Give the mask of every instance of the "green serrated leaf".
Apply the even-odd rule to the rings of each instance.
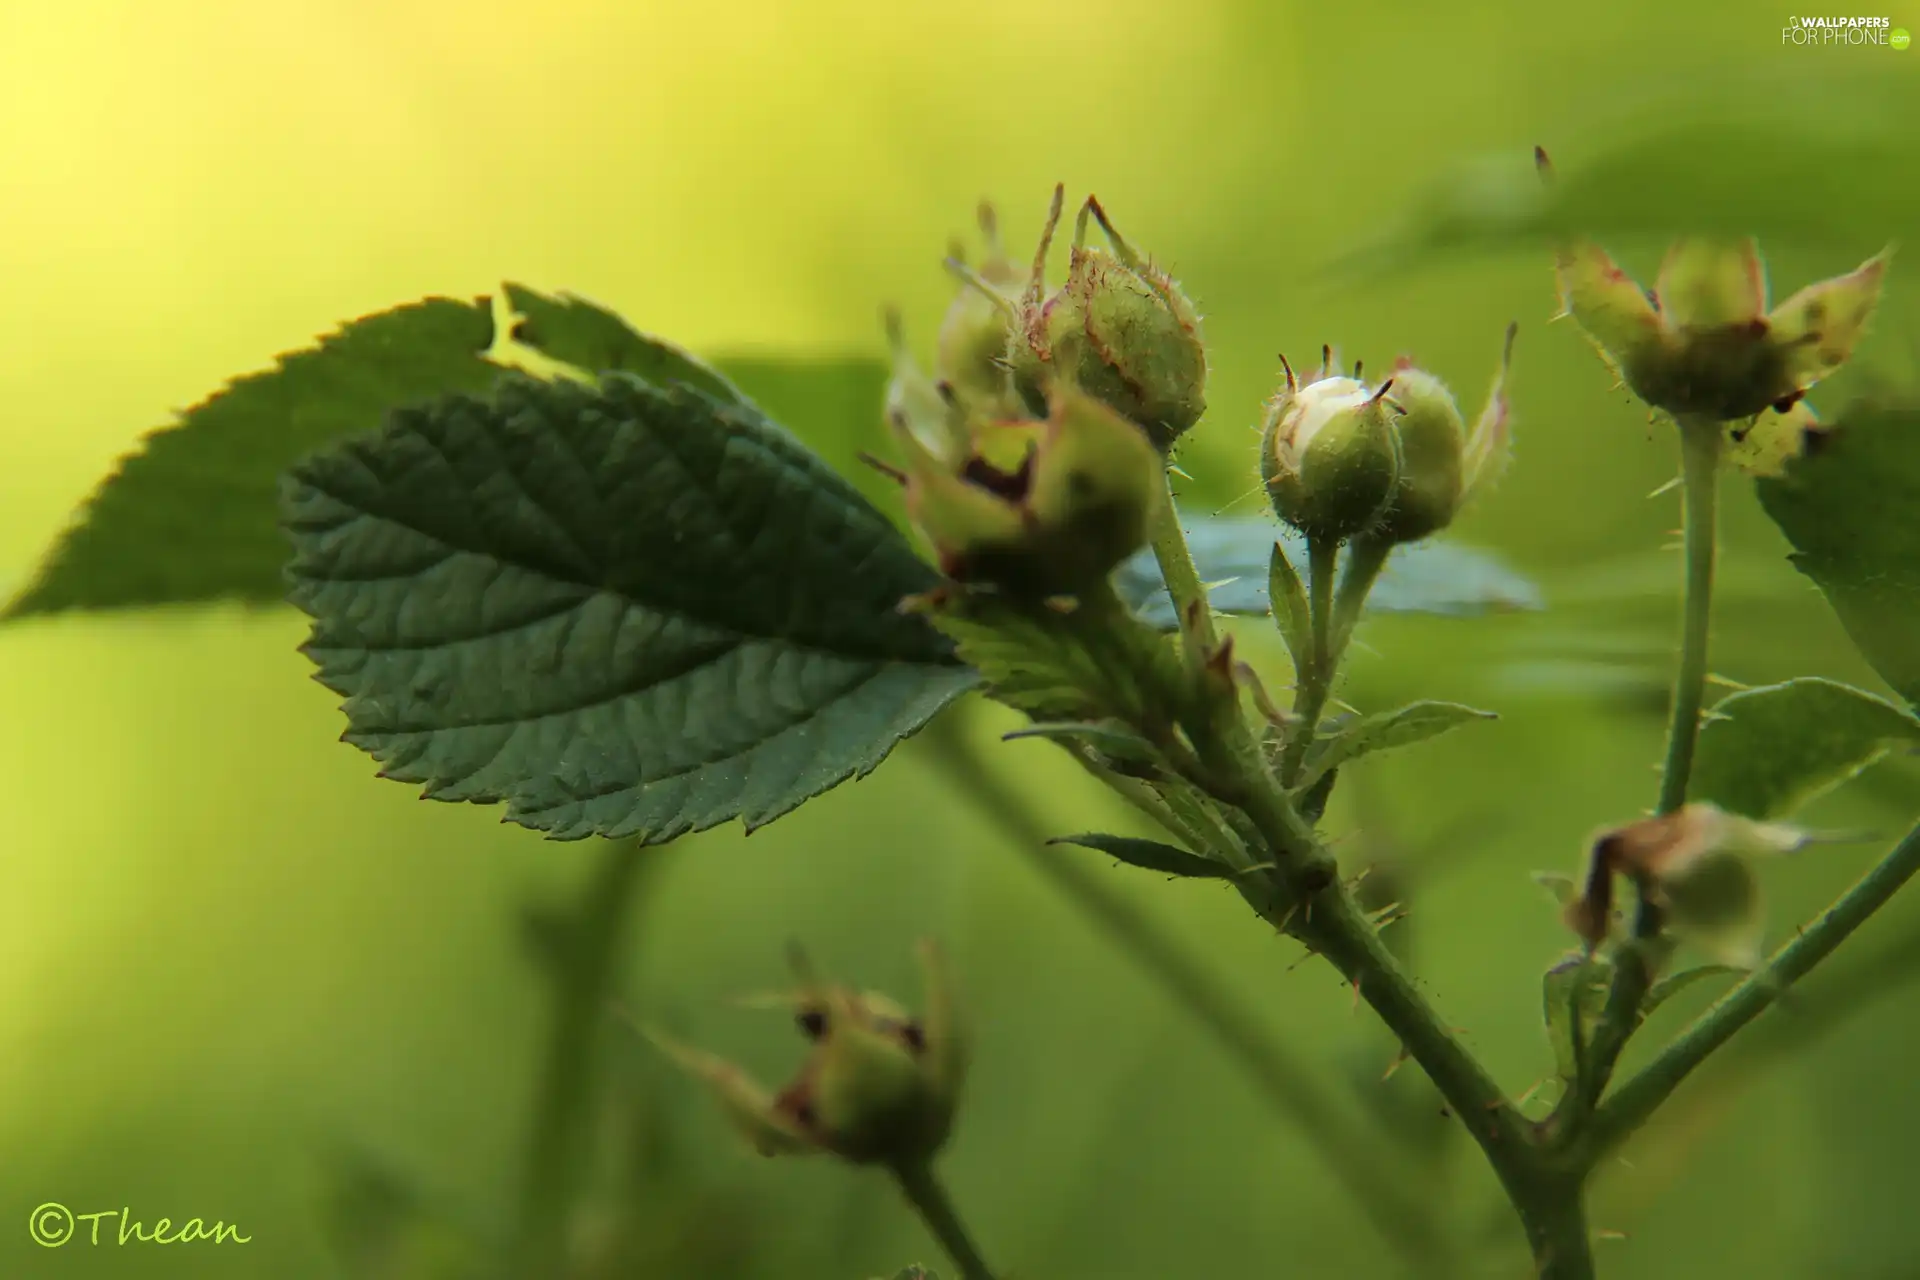
[[[788,426],[886,508],[898,503],[889,486],[856,470],[855,454],[875,439],[886,370],[865,357],[821,360],[747,356],[721,362],[722,372],[666,342],[637,333],[618,316],[585,300],[508,284],[503,292],[525,319],[516,331],[521,350],[498,344],[489,300],[465,303],[433,298],[354,321],[309,349],[282,356],[273,369],[239,379],[146,440],[98,487],[24,592],[0,614],[1,621],[69,610],[103,610],[233,600],[259,605],[282,604],[287,547],[277,526],[276,487],[280,474],[301,457],[339,439],[377,430],[388,411],[459,392],[481,393],[502,374],[501,360],[555,361],[580,370],[619,369],[656,382],[687,382],[729,402],[751,397],[769,417]]]
[[[956,597],[930,616],[935,625],[955,640],[960,658],[979,672],[991,696],[1041,722],[1091,722],[1112,720],[1138,728],[1173,725],[1177,710],[1161,704],[1160,691],[1181,685],[1178,656],[1162,638],[1122,612],[1081,608],[1062,613],[1046,607],[1026,607],[1010,600],[982,595]],[[1158,675],[1142,680],[1142,673],[1158,669]]]
[[[1297,789],[1309,793],[1324,775],[1362,756],[1419,743],[1471,721],[1496,719],[1496,714],[1448,702],[1418,701],[1390,711],[1357,717],[1314,745],[1308,757],[1308,768]]]
[[[1174,876],[1193,878],[1229,878],[1234,872],[1224,864],[1177,847],[1152,840],[1095,833],[1084,833],[1056,838],[1049,844],[1071,844],[1095,850],[1133,866]]]
[[[1585,1046],[1591,1044],[1612,982],[1613,963],[1600,956],[1587,957],[1575,955],[1550,968],[1542,979],[1543,1007],[1546,1029],[1560,1079],[1570,1084],[1578,1080]]]
[[[637,332],[618,315],[574,294],[547,295],[515,283],[502,286],[507,301],[518,316],[510,335],[517,342],[590,374],[618,370],[659,385],[678,382],[693,386],[723,402],[742,403],[746,398],[721,372],[671,343]]]
[[[1910,706],[1920,706],[1920,519],[1920,406],[1858,407],[1809,440],[1806,452],[1778,477],[1755,481],[1761,504],[1795,549],[1791,562],[1819,586],[1862,654]]]
[[[896,605],[936,579],[885,519],[799,443],[748,405],[726,405],[682,384],[663,389],[617,373],[594,385],[508,377],[489,401],[466,396],[394,414],[380,435],[339,445],[298,465],[283,488],[283,518],[295,547],[291,600],[315,619],[306,650],[325,684],[345,697],[349,740],[382,761],[385,776],[422,784],[430,798],[508,804],[508,818],[560,838],[631,835],[652,843],[739,817],[752,829],[879,763],[897,742],[977,681],[943,637]]]
[[[1920,718],[1873,694],[1828,679],[1806,678],[1730,694],[1718,702],[1700,733],[1690,788],[1691,799],[1713,803],[1727,811],[1758,819],[1784,817],[1817,796],[1850,779],[1883,757],[1891,746],[1903,742],[1920,744]]]
[[[1700,965],[1673,973],[1661,978],[1649,988],[1639,1011],[1639,1020],[1644,1021],[1664,1003],[1702,980],[1722,976],[1744,977],[1749,970],[1726,964],[1713,963]]]
[[[1010,741],[1031,738],[1083,743],[1116,760],[1137,763],[1154,763],[1159,757],[1152,744],[1137,733],[1121,725],[1110,722],[1068,721],[1064,722],[1040,722],[1003,735],[1003,740]]]
[[[43,563],[33,583],[0,614],[0,622],[78,609],[107,610],[220,600],[266,605],[284,601],[287,546],[276,525],[275,488],[280,473],[300,457],[337,440],[376,429],[389,409],[456,392],[480,392],[501,373],[485,356],[493,340],[489,303],[433,298],[353,321],[310,349],[282,356],[273,369],[239,379],[144,440],[95,491]]]
[[[1422,613],[1461,616],[1544,607],[1536,587],[1492,555],[1444,541],[1429,541],[1398,548],[1367,599],[1366,610],[1378,613]],[[1286,553],[1295,579],[1306,569],[1305,549],[1296,538],[1281,535],[1280,525],[1265,517],[1221,517],[1183,511],[1180,517],[1201,579],[1210,584],[1209,597],[1217,612],[1266,617],[1271,611],[1269,593],[1276,545]],[[1114,576],[1115,589],[1142,620],[1161,630],[1175,630],[1176,619],[1155,557],[1149,548],[1126,561]]]

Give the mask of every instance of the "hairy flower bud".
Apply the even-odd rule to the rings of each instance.
[[[1508,414],[1505,386],[1515,329],[1509,326],[1501,367],[1485,408],[1469,434],[1455,399],[1442,381],[1403,358],[1393,368],[1389,399],[1403,410],[1394,423],[1401,445],[1401,464],[1395,491],[1381,522],[1368,536],[1390,546],[1417,541],[1448,527],[1472,494],[1490,484],[1504,465],[1509,451]]]
[[[1289,366],[1286,386],[1269,404],[1262,432],[1260,463],[1262,478],[1278,517],[1309,537],[1339,541],[1371,534],[1387,515],[1401,470],[1401,447],[1394,420],[1399,410],[1387,399],[1392,379],[1375,391],[1354,378],[1327,375],[1300,386]],[[1330,374],[1331,354],[1322,375]]]
[[[967,266],[958,244],[947,259],[947,266],[962,284],[945,317],[937,338],[935,376],[952,388],[956,397],[970,408],[1004,413],[1014,409],[1007,355],[1023,281],[1022,273],[1005,256],[998,237],[997,215],[991,205],[983,202],[977,216],[988,254],[977,270]]]
[[[1464,490],[1465,423],[1451,393],[1438,378],[1403,361],[1392,372],[1391,399],[1402,411],[1394,425],[1400,442],[1400,465],[1394,491],[1386,511],[1368,536],[1391,545],[1425,538],[1449,525],[1458,509]]]
[[[1847,275],[1809,286],[1768,311],[1766,274],[1755,243],[1684,239],[1672,245],[1661,267],[1655,290],[1649,295],[1598,246],[1580,239],[1561,246],[1556,255],[1556,271],[1564,306],[1636,396],[1649,405],[1675,415],[1730,421],[1752,418],[1771,406],[1788,407],[1849,359],[1877,305],[1890,255],[1885,251]]]
[[[1163,453],[1203,415],[1207,363],[1196,311],[1171,277],[1140,256],[1113,228],[1097,200],[1090,197],[1079,214],[1066,285],[1045,298],[1045,259],[1062,210],[1065,189],[1057,187],[1048,220],[1019,311],[1007,357],[1015,387],[1032,412],[1042,412],[1053,385],[1070,381],[1143,429]],[[1111,246],[1111,252],[1085,246],[1089,220],[1097,221]]]
[[[777,1094],[770,1093],[731,1063],[649,1032],[651,1039],[678,1064],[707,1083],[758,1150],[765,1155],[827,1153],[855,1163],[921,1164],[944,1144],[951,1128],[967,1066],[966,1046],[957,1023],[948,971],[940,951],[931,944],[922,944],[920,956],[925,977],[925,1010],[917,1020],[883,997],[817,983],[796,954],[802,990],[786,1000],[801,1031],[815,1046],[794,1081]]]
[[[902,479],[908,515],[932,545],[941,571],[956,582],[991,585],[1025,596],[1077,595],[1098,583],[1145,543],[1163,495],[1163,460],[1139,427],[1073,386],[1062,383],[1052,390],[1049,415],[1043,420],[965,416],[957,400],[949,398],[942,436],[930,442],[928,431],[914,421],[906,398],[890,420],[907,460]]]

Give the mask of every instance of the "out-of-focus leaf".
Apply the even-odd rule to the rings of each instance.
[[[1920,405],[1892,407],[1861,406],[1845,414],[1811,441],[1807,452],[1777,477],[1755,481],[1761,504],[1795,549],[1791,562],[1819,586],[1864,657],[1910,705],[1920,705],[1920,517]]]
[[[1390,711],[1357,717],[1317,743],[1308,754],[1307,771],[1300,783],[1300,790],[1310,791],[1322,776],[1364,755],[1420,743],[1470,721],[1498,718],[1492,713],[1448,702],[1420,701]]]
[[[230,599],[263,606],[284,602],[287,545],[277,526],[275,498],[278,475],[302,456],[345,437],[377,429],[388,410],[456,392],[479,392],[499,376],[500,368],[484,357],[494,338],[489,303],[432,298],[353,321],[309,349],[282,356],[271,370],[242,377],[150,436],[101,483],[46,558],[32,584],[0,614],[0,621],[73,610],[105,610]]]
[[[1766,86],[1706,85],[1585,138],[1547,139],[1556,167],[1554,181],[1544,184],[1525,150],[1468,164],[1432,187],[1381,240],[1339,260],[1336,271],[1377,274],[1460,251],[1509,251],[1543,245],[1569,233],[1659,240],[1680,232],[1748,236],[1810,244],[1909,241],[1920,235],[1920,184],[1914,177],[1920,153],[1911,130],[1898,123],[1920,114],[1920,91],[1902,77],[1789,82],[1779,67],[1769,66]]]
[[[315,619],[307,649],[323,682],[346,698],[347,739],[382,761],[384,776],[424,784],[430,798],[509,804],[508,818],[561,838],[632,835],[652,843],[739,817],[752,829],[880,763],[896,743],[977,681],[941,635],[896,606],[936,580],[890,524],[815,456],[749,406],[723,404],[681,383],[665,389],[616,373],[597,386],[511,377],[488,399],[460,397],[393,415],[379,436],[346,443],[301,463],[285,484],[284,521],[296,548],[291,599]]]
[[[1920,719],[1874,695],[1827,679],[1806,678],[1730,694],[1712,707],[1713,715],[1700,732],[1690,788],[1690,797],[1751,818],[1785,817],[1814,797],[1842,783],[1878,761],[1895,743],[1920,743]]]
[[[1130,865],[1179,877],[1204,878],[1228,878],[1233,871],[1224,864],[1154,840],[1095,833],[1084,833],[1056,838],[1048,843],[1075,845],[1099,851]]]
[[[1491,612],[1541,609],[1544,603],[1533,584],[1490,554],[1443,541],[1426,541],[1397,549],[1367,600],[1368,611],[1384,613],[1425,613],[1466,616]],[[1201,579],[1210,584],[1211,603],[1222,613],[1262,616],[1270,612],[1268,591],[1276,542],[1287,554],[1297,578],[1306,571],[1306,552],[1298,539],[1283,536],[1279,524],[1263,517],[1220,517],[1183,513],[1181,518]],[[1115,585],[1123,599],[1147,622],[1163,630],[1174,630],[1177,621],[1155,558],[1149,548],[1126,561],[1115,576]]]

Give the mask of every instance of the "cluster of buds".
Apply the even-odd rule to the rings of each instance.
[[[1470,431],[1451,393],[1440,380],[1403,357],[1376,388],[1362,382],[1357,364],[1351,377],[1339,372],[1329,347],[1317,374],[1303,383],[1284,359],[1286,385],[1269,403],[1262,428],[1260,478],[1280,518],[1309,537],[1337,542],[1363,538],[1389,546],[1421,540],[1447,527],[1475,494],[1490,486],[1504,468],[1510,452],[1509,415],[1506,387],[1515,330],[1510,326],[1499,370],[1482,413]]]
[[[957,249],[947,262],[963,284],[941,327],[933,375],[923,374],[909,353],[898,317],[888,318],[895,367],[886,413],[906,462],[894,475],[905,486],[908,514],[931,543],[942,572],[957,583],[987,585],[1028,597],[1074,596],[1097,584],[1146,542],[1164,495],[1165,452],[1203,413],[1206,361],[1193,308],[1169,277],[1145,260],[1114,231],[1097,201],[1089,199],[1081,211],[1066,284],[1049,297],[1045,284],[1046,258],[1063,208],[1064,190],[1057,188],[1039,250],[1025,283],[1001,250],[994,211],[983,205],[980,220],[989,252],[979,268],[967,267]],[[1090,219],[1106,231],[1111,253],[1084,244]]]
[[[708,1085],[755,1148],[763,1155],[828,1154],[853,1163],[914,1167],[931,1160],[949,1136],[967,1066],[966,1047],[958,1025],[950,978],[941,952],[929,942],[919,949],[925,980],[925,1006],[918,1019],[884,996],[819,983],[797,951],[792,958],[801,989],[780,1001],[792,1011],[797,1026],[814,1047],[794,1081],[777,1093],[769,1092],[733,1063],[650,1032],[650,1037],[673,1060]]]

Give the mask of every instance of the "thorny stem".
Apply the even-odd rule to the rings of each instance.
[[[1337,864],[1259,756],[1208,740],[1194,744],[1214,775],[1193,781],[1245,814],[1288,879],[1295,901],[1284,919],[1270,921],[1328,959],[1355,987],[1431,1079],[1485,1153],[1531,1232],[1540,1217],[1566,1216],[1566,1208],[1547,1203],[1538,1176],[1542,1164],[1522,1117],[1490,1075],[1421,994],[1338,875]],[[1153,545],[1188,637],[1191,662],[1195,640],[1203,647],[1214,632],[1203,590],[1170,504],[1154,533]],[[1302,691],[1301,706],[1317,697],[1322,705],[1332,677],[1332,586],[1336,548],[1310,545],[1316,640],[1312,677],[1321,692]],[[1310,734],[1319,708],[1295,733]],[[1236,713],[1231,722],[1245,736],[1245,723]],[[1579,1272],[1565,1271],[1566,1280],[1579,1280]]]
[[[994,1280],[994,1274],[987,1264],[958,1214],[949,1196],[928,1162],[909,1165],[893,1166],[890,1170],[906,1199],[959,1270],[961,1280]]]
[[[1682,419],[1679,425],[1683,456],[1684,544],[1685,568],[1682,639],[1657,813],[1668,814],[1684,805],[1704,699],[1715,553],[1717,476],[1724,429],[1712,419]],[[1579,1130],[1582,1118],[1597,1106],[1619,1058],[1638,1023],[1640,1008],[1655,977],[1655,944],[1661,929],[1660,912],[1643,895],[1636,908],[1632,942],[1618,951],[1614,980],[1575,1092],[1571,1097],[1576,1108],[1568,1138]]]
[[[1300,1131],[1386,1239],[1417,1267],[1431,1269],[1441,1242],[1431,1214],[1369,1133],[1352,1121],[1322,1087],[1309,1068],[1263,1025],[1262,1019],[1170,931],[1095,874],[1074,851],[1048,843],[1048,830],[1025,796],[990,769],[948,714],[929,727],[925,739],[936,749],[949,776],[1064,895],[1172,993],[1179,1005],[1210,1031],[1225,1050],[1239,1062],[1268,1101]]]
[[[1585,1139],[1588,1159],[1598,1160],[1642,1125],[1692,1071],[1778,1000],[1782,993],[1827,957],[1920,870],[1920,828],[1916,827],[1832,906],[1777,952],[1768,965],[1752,974],[1699,1017],[1639,1073],[1627,1080],[1595,1115]]]
[[[534,1123],[523,1190],[516,1273],[528,1280],[546,1280],[564,1273],[568,1213],[573,1204],[596,1091],[593,1087],[595,1050],[638,885],[660,853],[635,840],[603,841],[600,857],[577,902],[551,934],[550,971],[554,994],[552,1027],[536,1096]]]
[[[1532,1164],[1524,1119],[1492,1078],[1422,994],[1343,884],[1317,896],[1310,909],[1297,913],[1287,931],[1328,960],[1351,983],[1424,1070],[1482,1149],[1518,1205],[1523,1195],[1532,1195]]]

